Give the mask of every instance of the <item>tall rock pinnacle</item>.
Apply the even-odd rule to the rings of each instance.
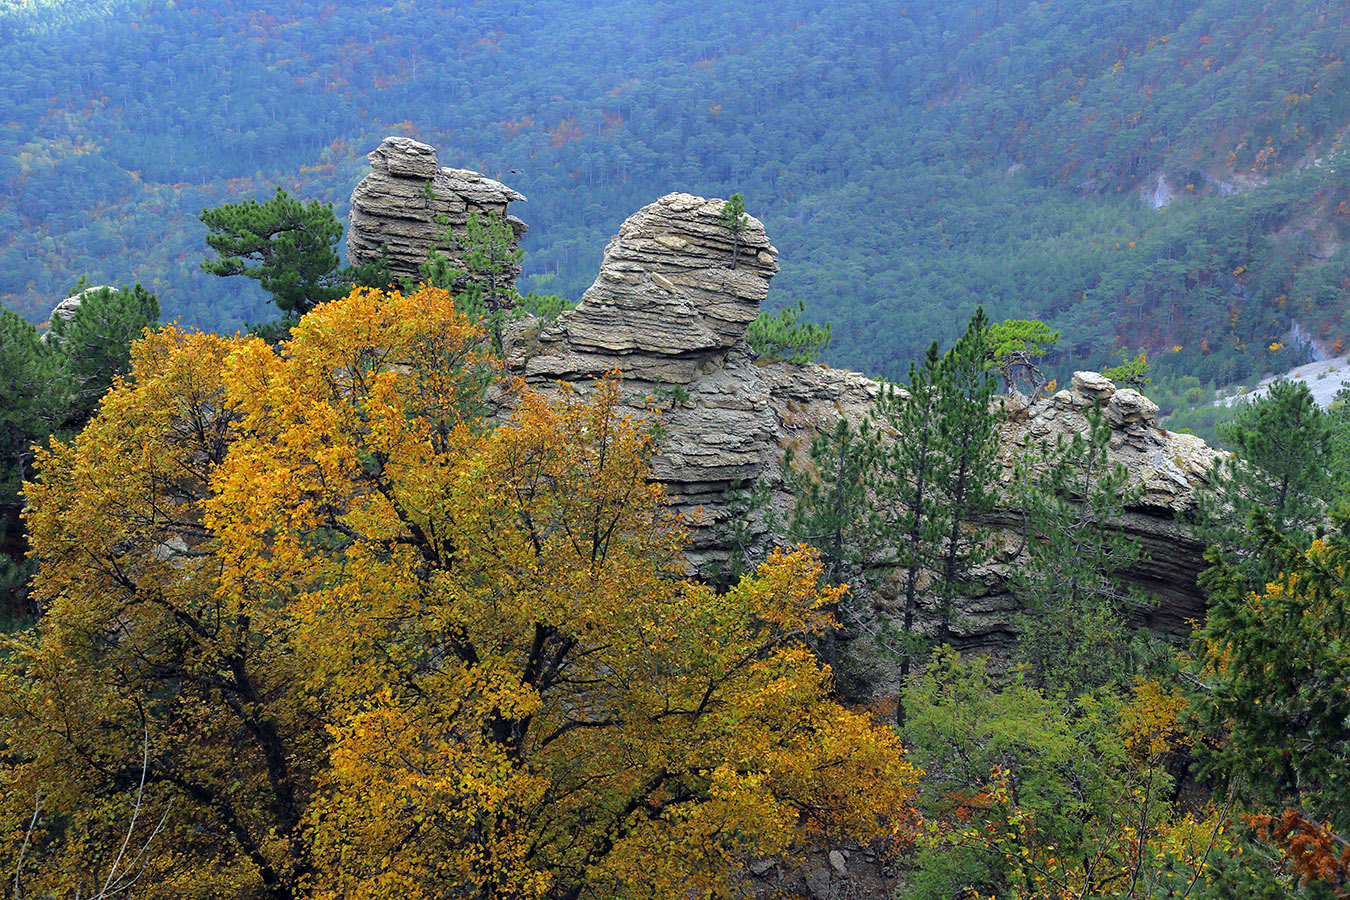
[[[606,248],[598,276],[578,306],[541,334],[525,370],[530,378],[584,379],[617,368],[628,378],[685,385],[720,362],[741,341],[767,295],[770,281],[778,269],[777,254],[760,222],[752,217],[739,238],[738,264],[733,268],[733,235],[719,220],[723,202],[675,192],[658,199],[628,218]]]
[[[390,273],[393,278],[418,280],[420,267],[441,228],[436,217],[443,217],[455,231],[462,233],[470,213],[493,214],[507,219],[518,242],[529,226],[508,212],[510,202],[525,202],[525,196],[493,179],[471,170],[438,167],[435,148],[407,137],[391,136],[367,156],[373,171],[365,176],[353,191],[347,242],[350,262],[357,264],[379,260],[382,247],[387,249]],[[506,274],[513,281],[519,274],[519,266]]]

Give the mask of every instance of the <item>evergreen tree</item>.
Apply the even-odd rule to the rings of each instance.
[[[42,341],[35,327],[12,311],[0,307],[0,628],[25,614],[24,587],[33,567],[25,558],[26,544],[20,515],[23,507],[21,488],[33,458],[33,445],[46,437],[63,418],[63,379],[56,353]]]
[[[989,360],[996,368],[1003,379],[1009,392],[1016,393],[1016,385],[1023,380],[1030,381],[1032,388],[1031,401],[1038,399],[1046,383],[1046,379],[1036,362],[1046,354],[1047,350],[1055,345],[1059,338],[1059,332],[1051,330],[1040,320],[1006,320],[989,329],[988,346]]]
[[[737,268],[741,241],[741,235],[749,228],[749,218],[746,212],[743,195],[739,193],[733,193],[722,207],[719,218],[719,223],[731,233],[733,244],[732,269]]]
[[[1118,386],[1133,388],[1141,391],[1150,384],[1149,365],[1146,352],[1142,350],[1131,360],[1122,350],[1122,364],[1105,370],[1101,373]]]
[[[945,459],[935,472],[935,489],[950,511],[940,549],[941,561],[938,586],[941,602],[939,643],[948,643],[955,597],[969,590],[970,570],[992,558],[993,550],[989,530],[978,523],[997,503],[997,489],[1000,412],[990,409],[998,383],[986,364],[989,351],[989,322],[981,306],[956,344],[944,355],[939,372],[940,382],[938,426],[939,447]]]
[[[34,326],[10,310],[0,308],[0,455],[0,487],[6,504],[17,503],[17,493],[31,457],[31,443],[50,433],[63,416],[60,411],[62,397],[56,390],[60,379],[57,354],[42,340]]]
[[[244,275],[257,281],[281,311],[299,316],[318,305],[342,297],[347,291],[346,280],[339,272],[339,256],[334,248],[343,231],[330,205],[312,201],[307,204],[292,198],[279,186],[274,196],[262,204],[254,200],[226,204],[200,212],[200,219],[209,229],[205,243],[219,255],[217,259],[206,258],[200,268],[218,276]]]
[[[788,307],[774,314],[763,310],[747,327],[746,340],[759,357],[766,361],[785,360],[792,363],[804,365],[815,361],[828,346],[832,335],[831,323],[820,325],[801,320],[804,313],[804,303],[799,299],[796,308]]]
[[[903,611],[895,655],[899,658],[901,680],[905,682],[924,644],[915,633],[921,583],[927,578],[938,603],[939,641],[948,641],[955,597],[969,589],[970,571],[993,554],[989,531],[977,523],[994,503],[999,451],[998,412],[991,408],[996,383],[987,366],[989,322],[980,308],[957,344],[940,359],[934,342],[922,367],[912,365],[907,387],[886,386],[876,404],[877,430],[866,420],[856,432],[844,419],[812,443],[809,462],[799,473],[789,458],[785,467],[798,502],[788,529],[791,538],[819,548],[827,578],[860,587],[882,566],[900,567]],[[903,725],[903,704],[896,713]]]
[[[1261,587],[1273,574],[1249,525],[1253,513],[1260,512],[1274,528],[1301,549],[1307,549],[1326,517],[1334,483],[1332,468],[1336,444],[1333,420],[1320,410],[1306,384],[1277,379],[1264,397],[1248,403],[1228,422],[1218,426],[1219,437],[1233,448],[1234,455],[1217,460],[1208,490],[1199,497],[1198,532],[1209,544],[1217,546],[1224,560],[1241,572],[1253,589]]]
[[[83,278],[71,294],[81,298],[71,318],[55,315],[46,339],[39,335],[36,328],[9,310],[0,310],[0,585],[0,619],[14,619],[25,615],[23,599],[32,565],[25,558],[27,543],[20,517],[23,505],[22,482],[29,476],[34,447],[55,433],[69,433],[85,426],[117,376],[129,372],[130,344],[159,319],[158,299],[138,283],[131,289],[104,288],[87,291]]]
[[[80,304],[69,319],[59,316],[53,318],[50,334],[57,345],[69,393],[64,424],[66,428],[81,428],[92,416],[101,398],[111,387],[115,378],[130,371],[130,344],[141,337],[144,330],[158,323],[160,312],[157,297],[138,283],[128,289],[106,287],[81,292]]]
[[[921,651],[921,642],[914,632],[921,572],[935,567],[943,536],[949,533],[954,510],[941,502],[936,483],[945,478],[949,460],[940,447],[938,424],[941,416],[942,372],[936,341],[929,348],[922,366],[911,364],[907,387],[903,390],[890,386],[884,387],[876,406],[879,423],[893,439],[879,454],[872,484],[875,500],[875,527],[888,538],[903,573],[903,611],[900,640],[900,676],[902,692],[906,687],[913,662]],[[897,725],[905,725],[903,698],[897,700]]]
[[[1338,511],[1350,515],[1350,388],[1341,387],[1325,413],[1330,433],[1330,458],[1328,466],[1331,496]]]
[[[463,232],[457,232],[445,217],[438,217],[440,232],[419,269],[427,284],[452,292],[457,304],[470,318],[485,323],[495,349],[500,353],[503,325],[507,314],[516,308],[520,299],[515,287],[514,276],[519,271],[524,252],[518,248],[513,228],[502,216],[492,213],[481,216],[475,212],[469,212]]]
[[[1350,886],[1350,696],[1350,592],[1344,576],[1350,565],[1350,519],[1340,516],[1326,538],[1307,545],[1301,535],[1284,532],[1259,509],[1253,517],[1255,552],[1263,559],[1259,569],[1274,573],[1270,581],[1254,591],[1245,572],[1229,565],[1215,548],[1209,558],[1216,564],[1200,578],[1211,601],[1206,621],[1197,629],[1195,645],[1199,675],[1207,692],[1202,708],[1213,730],[1226,738],[1206,744],[1214,768],[1233,777],[1247,797],[1265,808],[1284,809],[1283,816],[1256,816],[1305,882],[1323,882],[1341,897]]]
[[[1139,546],[1110,525],[1139,492],[1129,487],[1129,473],[1120,463],[1111,464],[1106,452],[1113,431],[1099,405],[1085,409],[1089,429],[1052,445],[1029,446],[1020,461],[1016,497],[1024,516],[1024,542],[1011,577],[1014,594],[1029,610],[1023,618],[1018,653],[1029,665],[1037,685],[1075,696],[1118,679],[1129,665],[1131,639],[1125,623],[1133,599],[1119,575],[1140,557]]]
[[[829,585],[850,585],[854,596],[861,592],[877,560],[876,536],[868,511],[868,485],[869,469],[876,451],[875,437],[866,419],[858,430],[842,417],[831,431],[817,435],[810,445],[806,459],[799,467],[790,448],[783,459],[785,476],[796,497],[796,504],[788,524],[788,534],[791,541],[810,545],[820,551],[823,579]],[[822,655],[828,665],[836,665],[836,628],[825,631]],[[840,610],[836,607],[830,611],[837,616]]]

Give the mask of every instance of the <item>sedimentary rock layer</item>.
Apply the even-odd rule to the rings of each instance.
[[[503,216],[511,224],[517,243],[527,230],[525,223],[509,213],[509,203],[526,201],[522,194],[489,177],[469,170],[439,167],[434,148],[407,137],[386,137],[379,147],[368,155],[372,170],[353,190],[347,242],[349,259],[355,264],[376,261],[387,251],[390,274],[395,280],[419,278],[419,269],[441,229],[439,216],[461,235],[470,214]],[[520,271],[518,264],[505,274],[513,283]],[[447,255],[456,256],[455,248],[443,248]]]

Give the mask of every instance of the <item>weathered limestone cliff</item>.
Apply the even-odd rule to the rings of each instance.
[[[562,380],[583,389],[594,378],[615,368],[623,374],[628,404],[637,415],[659,407],[665,443],[653,469],[695,526],[689,561],[698,568],[731,553],[724,521],[734,513],[727,496],[738,485],[767,483],[780,522],[792,505],[783,475],[783,449],[804,446],[843,416],[857,423],[868,413],[881,385],[856,373],[821,366],[759,365],[743,338],[777,269],[777,254],[758,221],[751,219],[738,267],[733,270],[730,234],[716,221],[722,202],[672,193],[630,216],[607,247],[598,277],[577,308],[549,325],[519,327],[507,340],[508,365],[541,388]],[[1127,576],[1162,600],[1156,608],[1138,611],[1140,622],[1176,638],[1189,633],[1188,620],[1200,614],[1203,602],[1195,581],[1203,550],[1177,522],[1193,507],[1193,492],[1204,480],[1216,453],[1193,436],[1168,433],[1157,424],[1157,407],[1136,391],[1119,388],[1096,373],[1078,373],[1071,388],[1030,406],[1012,407],[1003,438],[1008,467],[1021,443],[1086,430],[1085,408],[1101,402],[1113,427],[1110,455],[1127,467],[1143,495],[1116,524],[1143,544],[1146,556]],[[1004,587],[1005,562],[989,568],[984,596],[970,597],[953,622],[956,642],[969,649],[996,649],[1013,641],[1017,603]],[[1020,543],[1018,512],[1009,508],[995,517],[1009,549]],[[885,614],[889,599],[878,595],[873,613]]]
[[[524,195],[482,174],[470,170],[439,167],[434,148],[409,138],[388,136],[368,157],[373,171],[363,178],[352,193],[350,223],[347,240],[349,260],[355,264],[377,261],[383,249],[388,255],[390,274],[394,279],[419,279],[418,270],[441,229],[436,217],[443,217],[455,231],[462,233],[470,214],[496,214],[511,224],[517,243],[527,230],[525,223],[508,212],[509,203],[526,201]],[[520,274],[518,265],[506,275],[513,280]]]
[[[782,471],[785,448],[802,448],[844,416],[857,425],[869,412],[881,385],[859,374],[816,365],[758,364],[744,337],[778,269],[777,253],[760,222],[751,218],[735,249],[732,234],[718,221],[723,202],[677,193],[660,198],[628,218],[607,247],[597,278],[577,307],[551,323],[519,321],[504,336],[509,369],[545,390],[562,381],[583,392],[594,379],[616,369],[625,381],[625,402],[635,415],[659,414],[664,439],[653,469],[691,525],[690,568],[705,571],[733,553],[731,522],[741,512],[730,498],[736,489],[760,483],[768,487],[772,517],[785,522],[793,502]],[[1120,389],[1096,373],[1077,373],[1070,388],[1029,406],[1010,397],[1002,451],[1009,472],[1022,445],[1087,429],[1084,409],[1099,402],[1112,423],[1111,457],[1126,466],[1142,495],[1114,525],[1139,541],[1146,553],[1126,575],[1160,601],[1155,607],[1137,611],[1138,621],[1165,635],[1182,639],[1204,607],[1195,578],[1202,566],[1201,548],[1182,525],[1217,453],[1195,437],[1169,433],[1157,424],[1157,407],[1134,390]],[[525,198],[504,185],[473,172],[438,167],[433,148],[405,138],[388,138],[369,157],[374,170],[354,191],[349,247],[353,261],[369,260],[386,246],[395,276],[414,276],[436,232],[436,214],[462,227],[470,211],[506,213],[508,204]],[[1006,508],[992,517],[1007,552],[983,574],[984,591],[966,599],[952,623],[953,640],[964,649],[998,650],[1014,640],[1018,605],[1004,583],[1021,537],[1019,511]],[[893,590],[863,600],[862,617],[885,616],[894,605]],[[763,511],[747,525],[752,540],[770,542]],[[518,237],[526,228],[511,217]],[[919,627],[936,627],[934,616]]]
[[[733,237],[718,221],[723,202],[672,193],[648,205],[625,221],[606,249],[599,275],[576,309],[545,330],[523,362],[526,376],[535,379],[588,379],[619,367],[627,379],[686,386],[726,366],[729,354],[744,352],[744,334],[766,297],[771,277],[778,271],[777,256],[759,220],[751,219],[740,239],[739,263],[732,269]]]

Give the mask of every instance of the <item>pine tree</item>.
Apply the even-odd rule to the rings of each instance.
[[[732,236],[733,244],[732,269],[737,268],[741,241],[741,235],[749,228],[749,218],[746,212],[743,195],[739,193],[733,193],[723,206],[720,213],[719,222],[722,226],[728,229]]]
[[[767,361],[785,360],[792,363],[804,365],[815,361],[829,344],[832,335],[830,322],[820,325],[801,320],[804,313],[804,303],[799,299],[796,308],[788,307],[775,313],[762,312],[749,324],[746,334],[746,340],[761,359]]]
[[[312,201],[306,205],[278,187],[274,196],[262,204],[252,199],[201,211],[200,219],[209,229],[205,243],[219,255],[217,259],[206,258],[200,268],[218,276],[244,275],[255,280],[270,293],[278,309],[298,317],[319,304],[334,300],[347,293],[346,280],[339,272],[339,256],[334,248],[343,231],[330,205]]]
[[[129,372],[130,344],[159,319],[157,298],[138,283],[131,289],[104,288],[86,291],[83,278],[71,294],[80,294],[80,303],[70,318],[55,316],[45,341],[35,327],[9,310],[0,310],[0,455],[0,602],[0,619],[22,617],[26,612],[22,601],[33,566],[24,557],[28,544],[20,520],[22,480],[29,476],[34,446],[44,443],[51,434],[75,432],[87,423],[117,376]]]
[[[1121,581],[1120,574],[1140,557],[1139,546],[1110,525],[1139,492],[1129,487],[1129,474],[1122,464],[1111,462],[1106,451],[1113,431],[1099,405],[1085,409],[1089,429],[1052,445],[1027,446],[1016,477],[1018,505],[1024,514],[1024,543],[1011,578],[1014,595],[1029,609],[1023,618],[1018,650],[1039,685],[1074,697],[1118,678],[1128,664],[1130,638],[1124,622],[1134,599]]]
[[[1260,511],[1275,529],[1301,549],[1308,548],[1325,518],[1334,483],[1331,465],[1337,454],[1333,420],[1319,409],[1305,383],[1280,380],[1272,384],[1267,395],[1246,405],[1233,419],[1217,428],[1221,439],[1234,448],[1234,456],[1216,460],[1208,490],[1199,497],[1198,534],[1210,544],[1217,546],[1224,560],[1241,572],[1253,589],[1259,588],[1274,574],[1265,563],[1249,524],[1253,513]]]
[[[1211,602],[1206,621],[1196,629],[1197,671],[1207,691],[1203,711],[1212,728],[1226,739],[1207,745],[1207,753],[1220,771],[1230,774],[1249,798],[1285,810],[1281,829],[1266,815],[1264,823],[1283,844],[1291,865],[1309,881],[1324,879],[1350,889],[1350,688],[1350,591],[1344,575],[1350,566],[1350,520],[1340,515],[1325,537],[1305,546],[1301,534],[1289,534],[1257,509],[1252,520],[1254,552],[1262,558],[1258,569],[1272,573],[1269,581],[1253,591],[1247,574],[1229,565],[1215,547],[1209,552],[1214,565],[1200,577]],[[1300,850],[1297,831],[1324,831],[1334,829],[1331,858],[1320,859],[1316,841],[1308,841]]]
[[[503,325],[508,313],[516,307],[520,299],[514,285],[514,273],[518,272],[523,253],[517,246],[515,235],[509,223],[499,214],[469,212],[463,232],[458,232],[445,217],[437,217],[440,228],[436,240],[428,250],[427,259],[418,269],[428,284],[452,292],[460,308],[473,320],[482,321],[490,336],[495,349],[500,353]],[[454,251],[452,257],[445,250]]]
[[[1051,330],[1040,320],[1006,320],[989,328],[989,360],[997,369],[1010,393],[1016,393],[1016,387],[1020,380],[1030,381],[1032,388],[1031,401],[1038,399],[1046,383],[1045,377],[1035,362],[1058,342],[1059,332]]]
[[[137,282],[133,287],[121,289],[108,287],[82,292],[79,305],[70,318],[54,317],[50,332],[59,349],[61,364],[67,379],[69,394],[63,427],[70,429],[83,427],[92,416],[101,398],[112,386],[115,378],[130,371],[130,344],[142,336],[143,331],[159,322],[160,311],[157,297]]]
[[[868,477],[876,452],[875,437],[866,419],[857,430],[842,417],[831,432],[819,434],[811,443],[806,460],[799,467],[790,448],[784,459],[785,476],[796,497],[796,505],[788,524],[789,540],[813,546],[820,552],[823,578],[829,585],[849,585],[855,597],[860,593],[877,562],[878,549],[874,525],[868,513]],[[836,665],[836,628],[825,631],[822,655],[826,663]],[[837,617],[840,611],[837,607],[829,611]]]
[[[27,546],[20,516],[23,505],[21,488],[33,458],[33,445],[48,436],[64,417],[64,380],[56,353],[42,341],[35,327],[12,311],[0,307],[0,626],[22,617],[26,611],[24,586],[34,566],[24,557]]]
[[[948,643],[955,598],[969,590],[970,570],[992,558],[993,550],[990,531],[978,523],[997,503],[997,489],[1000,412],[990,409],[998,383],[988,367],[989,341],[989,322],[981,306],[956,344],[945,354],[938,373],[940,381],[938,425],[939,448],[945,459],[935,472],[935,490],[950,510],[942,540],[939,590],[941,603],[939,643]]]
[[[921,644],[914,632],[921,572],[935,568],[943,536],[949,534],[954,510],[941,502],[936,483],[946,477],[945,469],[949,462],[940,445],[938,424],[941,416],[942,370],[936,341],[929,348],[922,366],[911,364],[907,388],[885,387],[878,398],[876,409],[880,425],[894,438],[879,454],[871,486],[875,497],[874,527],[889,539],[898,565],[903,569],[903,612],[899,649],[901,690],[905,690],[914,659],[921,654]],[[897,700],[897,724],[903,726],[905,717],[903,700]]]

